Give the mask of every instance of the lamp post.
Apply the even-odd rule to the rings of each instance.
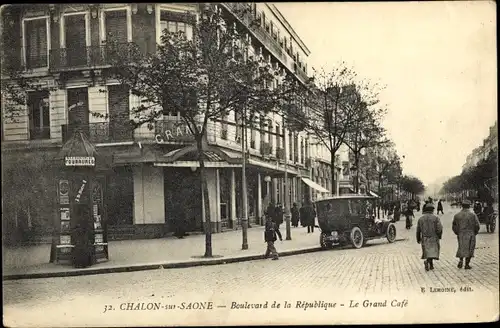
[[[243,206],[242,221],[242,250],[248,250],[248,218],[247,214],[248,208],[247,192],[246,173],[246,129],[245,125],[246,121],[246,106],[245,106],[242,119],[242,199]]]
[[[286,227],[286,240],[291,240],[291,226],[290,221],[291,217],[289,199],[290,194],[288,177],[287,166],[287,159],[288,155],[286,150],[287,148],[285,143],[284,148],[284,166],[285,174],[284,172],[285,186],[285,193],[284,202],[285,208],[284,212]],[[283,138],[283,142],[284,140],[286,138]]]
[[[268,208],[271,199],[270,192],[270,184],[271,180],[272,180],[270,176],[265,176],[264,180],[266,183],[266,196],[268,200],[267,204],[266,205]]]

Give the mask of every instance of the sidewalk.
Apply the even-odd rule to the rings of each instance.
[[[201,265],[210,265],[252,260],[262,258],[266,248],[263,235],[263,227],[260,226],[248,229],[248,250],[241,250],[242,240],[242,231],[239,230],[213,234],[212,239],[213,258],[203,258],[205,247],[205,235],[191,235],[181,239],[170,237],[159,239],[114,241],[109,242],[109,261],[97,264],[85,269],[76,269],[69,265],[49,263],[50,251],[50,244],[25,247],[9,248],[3,248],[3,280],[57,277],[118,272],[124,272],[165,268],[177,268]],[[307,234],[307,228],[291,228],[292,241],[275,242],[278,252],[283,256],[311,252],[320,250],[319,245],[319,229],[313,234]],[[282,225],[281,230],[285,239],[285,225]]]

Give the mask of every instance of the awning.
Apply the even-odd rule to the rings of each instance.
[[[381,197],[372,191],[369,191],[369,195],[375,197],[379,198]]]
[[[329,193],[330,193],[330,191],[318,184],[307,178],[302,177],[302,181],[305,183],[310,187],[320,192]]]

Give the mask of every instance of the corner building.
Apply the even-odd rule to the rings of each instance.
[[[210,201],[210,217],[214,232],[238,228],[242,215],[241,178],[243,129],[238,124],[241,119],[231,114],[224,122],[210,122],[206,159],[209,200],[203,200],[199,185],[199,172],[194,141],[176,113],[167,113],[155,123],[152,130],[145,126],[132,130],[124,124],[132,117],[131,109],[139,105],[140,100],[123,89],[117,82],[106,77],[107,63],[104,45],[110,36],[123,43],[134,42],[146,52],[155,51],[163,29],[185,32],[190,38],[192,27],[205,4],[68,4],[10,5],[2,11],[3,39],[13,54],[7,59],[21,64],[27,76],[39,79],[41,86],[47,86],[47,91],[27,92],[27,105],[19,107],[20,116],[14,121],[2,114],[2,157],[30,160],[42,154],[47,158],[53,157],[72,134],[77,121],[101,153],[112,158],[113,168],[106,174],[109,239],[150,238],[161,237],[173,230],[172,221],[181,218],[187,220],[190,231],[202,231],[202,201]],[[311,150],[311,139],[306,133],[286,131],[279,116],[260,117],[261,129],[246,128],[247,150],[248,213],[250,225],[262,224],[261,219],[269,202],[284,203],[284,196],[300,205],[304,200],[314,197],[313,192],[325,188],[332,190],[328,174],[312,175],[319,155]],[[310,51],[276,7],[265,3],[217,3],[230,22],[246,30],[252,44],[250,52],[267,60],[277,69],[291,71],[301,83],[307,83],[307,58]],[[16,221],[11,226],[20,226],[19,220],[28,220],[27,227],[33,229],[34,222],[38,222],[36,234],[45,235],[51,232],[51,209],[32,208],[34,204],[27,204],[29,219],[19,219],[18,207],[2,220]],[[47,192],[57,194],[54,176],[47,176]],[[284,195],[285,155],[290,186],[290,195]],[[90,113],[98,113],[108,116],[104,119]]]

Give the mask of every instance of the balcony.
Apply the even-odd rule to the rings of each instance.
[[[277,148],[276,151],[276,157],[280,160],[284,160],[285,158],[285,149],[283,148]]]
[[[108,143],[117,142],[134,141],[134,131],[132,127],[122,123],[117,123],[103,122],[101,123],[92,123],[85,125],[76,124],[62,125],[62,139],[64,143],[79,129],[87,136],[92,143]]]
[[[110,65],[108,56],[109,48],[105,45],[98,46],[93,46],[73,48],[62,48],[50,50],[50,71],[66,71],[100,67],[102,68]],[[128,51],[130,45],[127,43],[117,45],[121,48],[122,46],[124,51]]]
[[[272,149],[271,145],[267,142],[261,142],[260,149],[260,153],[263,155],[270,155],[272,153]]]
[[[102,66],[106,65],[105,54],[105,48],[102,46],[92,46],[88,47],[76,48],[68,49],[64,48],[56,49],[50,51],[50,71],[60,71],[76,69],[81,69],[98,66]]]
[[[23,69],[28,70],[38,69],[43,68],[47,68],[48,66],[48,61],[47,52],[43,52],[45,53],[37,54],[32,54],[26,53],[26,57],[24,60],[23,65]]]
[[[238,3],[224,3],[224,6],[246,26],[252,31],[255,36],[272,54],[276,58],[286,67],[297,74],[298,77],[305,83],[307,83],[309,79],[302,69],[295,70],[293,56],[289,55],[285,49],[280,44],[279,40],[276,40],[261,24],[259,18],[254,17],[249,9],[248,4]]]
[[[294,70],[295,74],[296,74],[304,81],[308,81],[309,78],[308,77],[305,71],[296,63],[294,63]]]

